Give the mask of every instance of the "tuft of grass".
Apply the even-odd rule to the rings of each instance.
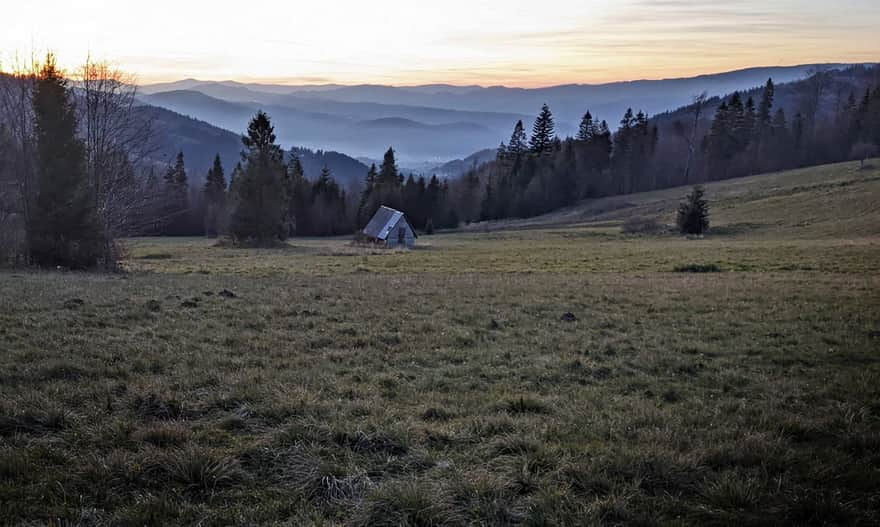
[[[506,415],[500,416],[491,416],[474,419],[469,426],[469,430],[472,435],[478,438],[487,438],[510,433],[516,431],[516,424],[510,417]]]
[[[701,264],[692,263],[688,264],[678,265],[673,268],[674,273],[717,273],[722,271],[720,267],[716,264]]]
[[[137,395],[133,397],[130,406],[136,416],[145,421],[156,419],[166,420],[177,419],[181,417],[183,413],[183,408],[181,403],[175,399],[171,398],[164,398],[154,393],[149,393],[145,395]]]
[[[321,503],[331,503],[343,505],[352,505],[358,502],[366,492],[375,485],[367,473],[356,469],[350,470],[334,460],[326,460],[316,455],[297,449],[285,455],[278,462],[281,467],[279,476],[281,480],[293,487],[298,494],[309,501]]]
[[[505,401],[502,405],[503,409],[509,413],[514,414],[547,414],[551,413],[550,406],[539,400],[531,397],[521,396],[518,398]]]
[[[157,447],[163,448],[183,445],[188,441],[191,435],[188,429],[178,423],[163,422],[148,425],[137,430],[132,435],[133,440],[151,444]]]
[[[40,409],[27,409],[23,411],[6,413],[0,408],[0,436],[13,436],[17,434],[43,434],[60,431],[68,425],[70,414],[65,410],[52,407]]]
[[[172,480],[185,486],[188,491],[209,493],[219,489],[233,486],[245,480],[247,476],[236,459],[218,454],[210,450],[196,447],[172,450],[159,461],[159,468]]]
[[[730,471],[722,473],[718,478],[704,486],[703,495],[714,507],[735,511],[753,509],[759,504],[764,489],[755,478],[746,477]]]
[[[14,450],[10,448],[0,448],[0,482],[14,482],[28,479],[33,470],[32,466],[23,452]]]
[[[447,421],[453,417],[452,413],[442,408],[433,407],[429,407],[424,411],[420,415],[421,419],[427,421]]]
[[[461,525],[465,523],[461,513],[453,507],[448,492],[424,481],[414,479],[410,480],[388,482],[379,487],[368,495],[355,513],[352,524],[357,526],[382,527],[439,527]]]

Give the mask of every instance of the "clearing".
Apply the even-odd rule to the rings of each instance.
[[[70,273],[0,272],[0,518],[7,523],[69,521],[80,524],[494,525],[691,524],[878,524],[880,514],[880,170],[841,164],[706,184],[714,232],[700,241],[671,234],[624,236],[621,221],[636,214],[670,223],[684,188],[593,201],[540,218],[472,227],[470,232],[421,237],[417,251],[381,251],[351,247],[346,240],[291,240],[289,248],[270,250],[225,249],[201,239],[131,239],[126,274],[111,276]]]

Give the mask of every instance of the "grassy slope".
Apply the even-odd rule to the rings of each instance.
[[[616,225],[632,212],[670,219],[682,189],[626,197],[631,207],[608,212],[614,199],[515,225],[529,229],[422,237],[422,249],[409,252],[366,251],[337,240],[294,240],[289,249],[266,251],[220,249],[203,240],[134,240],[126,276],[0,273],[0,519],[46,521],[54,517],[120,524],[166,523],[224,525],[234,522],[334,525],[583,524],[766,524],[877,523],[880,485],[880,370],[876,352],[880,331],[879,171],[856,171],[851,164],[708,185],[717,234],[693,242],[673,236],[635,237],[619,235]],[[671,273],[673,266],[714,262],[726,273]],[[216,295],[222,288],[236,292],[236,299]]]
[[[877,218],[880,213],[880,169],[858,170],[858,163],[843,163],[721,181],[704,185],[712,207],[712,224],[727,234],[748,234],[749,238],[764,237],[805,238],[827,238],[877,236],[880,232]],[[672,188],[658,191],[586,201],[577,206],[532,219],[499,222],[491,224],[487,228],[542,228],[577,225],[614,225],[632,216],[652,217],[669,224],[673,223],[677,204],[687,192],[687,188]],[[486,225],[478,224],[473,230],[485,229]]]

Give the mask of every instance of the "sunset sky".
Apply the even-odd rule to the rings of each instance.
[[[434,83],[529,86],[688,76],[755,66],[787,65],[818,62],[880,61],[880,3],[876,0],[768,0],[686,1],[682,0],[554,1],[516,0],[446,0],[439,2],[384,0],[341,2],[331,0],[306,2],[153,0],[135,4],[113,0],[3,0],[0,60],[8,66],[16,54],[54,50],[63,66],[72,67],[88,55],[111,61],[146,83],[190,78],[290,83],[377,83],[403,85]]]

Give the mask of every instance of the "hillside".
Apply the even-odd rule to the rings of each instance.
[[[874,160],[872,168],[860,170],[857,162],[835,164],[713,182],[704,185],[711,208],[711,235],[791,238],[880,237],[880,160]],[[617,232],[626,219],[634,217],[652,218],[662,223],[672,225],[679,202],[691,187],[677,187],[661,190],[585,201],[575,206],[530,219],[484,222],[470,225],[466,229],[472,231],[584,227],[601,231]]]
[[[376,157],[390,145],[394,145],[401,161],[410,165],[434,164],[463,158],[481,149],[496,147],[500,141],[508,139],[514,123],[521,118],[528,125],[544,103],[550,104],[556,118],[557,132],[562,136],[574,134],[582,114],[589,108],[595,118],[607,120],[613,127],[627,107],[642,109],[650,115],[686,105],[693,95],[705,91],[710,95],[721,95],[762,85],[771,76],[778,83],[800,80],[816,69],[845,69],[847,64],[808,64],[796,66],[755,68],[686,78],[635,81],[590,85],[586,84],[564,85],[530,89],[524,88],[434,85],[407,87],[372,85],[346,86],[294,86],[189,80],[143,87],[146,100],[230,129],[237,129],[243,119],[241,108],[264,108],[276,121],[279,138],[283,142],[317,148],[330,148],[358,157]],[[180,96],[181,89],[231,103],[225,111],[220,104],[196,100],[192,95]],[[378,130],[373,124],[377,119],[385,124]],[[451,130],[436,125],[455,126]],[[417,127],[415,123],[432,126]]]
[[[215,154],[219,154],[226,169],[230,171],[240,159],[240,153],[242,149],[241,136],[233,132],[166,109],[154,106],[140,106],[137,110],[153,121],[156,134],[156,151],[153,156],[153,161],[161,166],[170,163],[178,151],[183,151],[191,183],[200,181],[212,164]],[[342,153],[296,147],[297,154],[301,157],[307,179],[316,179],[325,165],[330,169],[336,179],[345,186],[361,182],[368,169],[364,164]]]

